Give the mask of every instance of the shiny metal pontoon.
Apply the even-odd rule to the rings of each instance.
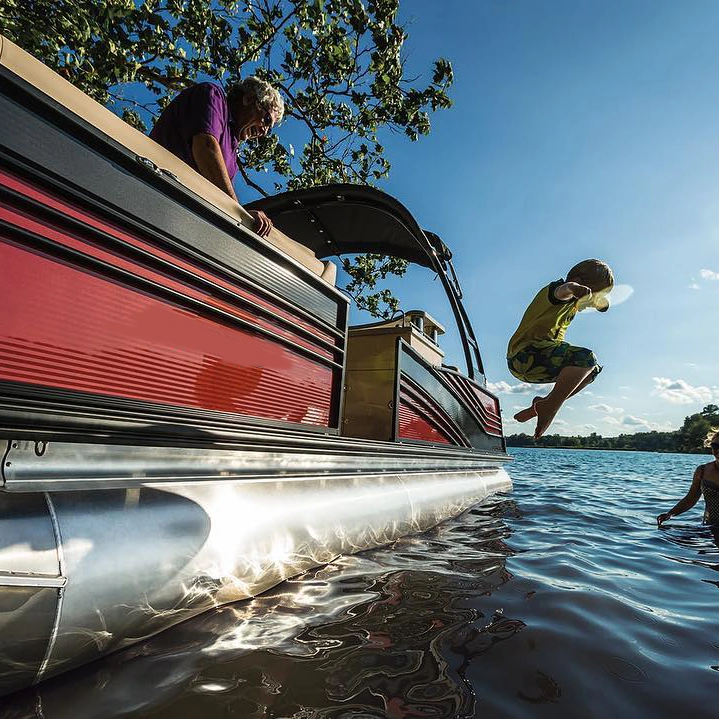
[[[423,231],[401,203],[372,188],[337,185],[281,195],[259,202],[278,229],[265,241],[249,230],[248,213],[191,169],[0,36],[0,453],[0,695],[32,684],[144,638],[211,607],[255,595],[287,578],[341,555],[386,544],[403,535],[425,530],[494,493],[510,489],[498,400],[486,388],[481,359],[447,249],[437,236]],[[464,345],[467,373],[445,366],[437,340],[442,326],[420,310],[397,320],[349,329],[347,298],[335,288],[331,255],[363,251],[397,255],[435,270],[444,286]]]

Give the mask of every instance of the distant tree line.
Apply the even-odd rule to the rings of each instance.
[[[708,449],[702,445],[710,430],[719,427],[719,406],[710,403],[700,412],[686,417],[680,429],[668,432],[649,431],[632,434],[621,434],[615,437],[603,437],[594,432],[587,436],[562,436],[557,434],[547,435],[537,440],[525,433],[511,435],[506,438],[508,447],[558,447],[584,449],[633,450],[646,451],[696,453],[707,453]]]

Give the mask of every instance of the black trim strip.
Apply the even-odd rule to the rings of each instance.
[[[118,443],[131,435],[134,443],[148,445],[164,440],[172,445],[187,446],[189,439],[212,445],[227,442],[233,434],[243,431],[282,431],[285,435],[321,434],[338,435],[338,418],[330,416],[330,426],[303,424],[204,409],[157,403],[106,395],[0,380],[0,435],[11,436],[29,435],[39,437],[61,434],[87,438],[87,432],[96,432],[99,437],[109,438],[116,434]]]
[[[341,437],[336,426],[324,427],[257,419],[214,411],[145,403],[140,401],[44,387],[0,380],[0,438],[111,444],[135,444],[143,446],[212,447],[231,449],[253,448],[257,450],[311,451],[323,454],[342,454],[357,456],[385,454],[389,457],[407,454],[415,458],[468,460],[468,467],[474,467],[478,458],[501,462],[512,461],[503,449],[467,447],[404,440],[400,443]]]
[[[190,309],[209,319],[221,320],[223,324],[241,328],[266,337],[295,351],[319,363],[342,370],[342,363],[322,356],[264,328],[256,326],[223,310],[205,304],[199,300],[186,296],[177,291],[147,279],[136,276],[130,272],[33,233],[0,220],[0,228],[5,230],[12,240],[13,236],[22,238],[24,242],[15,240],[14,244],[23,249],[29,245],[51,259],[62,261],[72,267],[81,267],[97,274],[102,278],[112,280],[122,285],[155,297],[159,297],[181,308]]]
[[[499,406],[498,397],[479,382],[472,378],[468,377],[462,373],[447,366],[444,365],[436,370],[442,374],[452,375],[456,376],[465,382],[472,385],[490,397],[496,400]]]

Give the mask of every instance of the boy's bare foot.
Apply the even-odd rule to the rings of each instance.
[[[531,405],[527,408],[521,410],[514,415],[514,419],[519,422],[525,422],[537,416],[536,404],[544,399],[538,396],[533,398]]]
[[[552,403],[552,402],[543,401],[536,404],[537,423],[534,435],[534,439],[538,439],[544,434],[551,424],[561,405]]]

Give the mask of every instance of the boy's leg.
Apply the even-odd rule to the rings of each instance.
[[[535,396],[532,401],[530,406],[517,412],[513,417],[517,422],[525,422],[537,416],[536,407],[537,403],[545,398],[540,396]]]
[[[571,396],[575,394],[589,383],[596,369],[592,367],[564,366],[560,371],[553,389],[545,398],[541,398],[533,404],[537,415],[537,423],[534,435],[535,440],[539,438],[546,432],[562,404]]]
[[[530,407],[521,410],[514,415],[514,419],[519,422],[525,422],[537,416],[537,403],[546,399],[546,397],[539,396],[535,396],[532,401]],[[591,372],[571,393],[567,399],[577,393],[593,380]]]
[[[512,375],[523,382],[534,383],[550,383],[555,381],[556,375],[556,368],[553,373],[548,367],[547,348],[541,348],[532,344],[507,357],[508,369]],[[536,403],[544,397],[535,396],[529,407],[519,411],[512,417],[519,422],[525,422],[536,417]],[[550,342],[550,353],[557,345]]]

